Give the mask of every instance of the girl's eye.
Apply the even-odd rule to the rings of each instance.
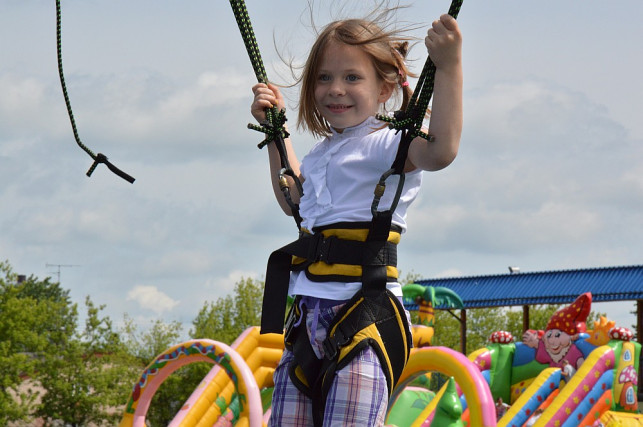
[[[318,78],[321,81],[330,81],[330,76],[326,74],[320,74]]]
[[[349,81],[353,82],[359,80],[359,76],[352,74],[350,75],[348,75],[346,79]]]

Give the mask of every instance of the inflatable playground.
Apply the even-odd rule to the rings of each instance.
[[[490,336],[488,345],[466,356],[454,350],[430,345],[433,334],[433,306],[463,308],[460,299],[448,289],[414,284],[404,286],[405,306],[418,310],[418,325],[413,326],[414,349],[392,396],[386,421],[387,426],[481,427],[498,426],[643,426],[643,415],[638,413],[638,374],[641,345],[632,340],[632,332],[603,317],[589,329],[585,323],[591,304],[591,293],[580,295],[573,303],[558,310],[550,319],[545,330],[528,330],[517,340],[509,332],[497,331]],[[121,421],[120,427],[143,427],[152,397],[166,378],[183,365],[206,361],[214,365],[169,425],[174,426],[262,426],[267,424],[271,411],[272,375],[283,351],[283,335],[259,333],[259,327],[250,327],[229,346],[213,340],[193,340],[174,346],[157,357],[144,371],[134,386]],[[432,391],[436,374],[443,379],[441,387]],[[573,369],[565,374],[562,368],[567,362]]]

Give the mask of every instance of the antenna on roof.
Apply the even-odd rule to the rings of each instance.
[[[61,267],[80,267],[80,265],[62,264],[51,264],[47,263],[45,267],[57,267],[57,271],[51,272],[57,275],[58,282],[60,285],[61,279]]]
[[[514,266],[509,266],[508,269],[511,275],[512,274],[516,274],[520,273],[520,267]]]

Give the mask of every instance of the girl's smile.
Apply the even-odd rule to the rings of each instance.
[[[341,105],[331,104],[327,106],[329,110],[330,110],[334,113],[339,114],[343,112],[347,111],[352,107],[347,105]]]

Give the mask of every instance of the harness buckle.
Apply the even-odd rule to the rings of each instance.
[[[301,316],[298,305],[300,299],[295,299],[291,308],[287,316],[284,328],[284,342],[291,345],[293,341],[293,337],[295,336],[295,332],[297,328],[297,323]]]
[[[371,206],[371,213],[373,217],[377,217],[382,213],[388,212],[393,213],[398,205],[402,193],[405,180],[405,174],[397,172],[395,168],[392,168],[382,174],[374,191],[374,197]],[[379,208],[380,201],[385,192],[387,179],[392,175],[399,175],[399,180],[393,198],[390,205],[387,210],[381,211],[377,208]]]
[[[324,351],[324,357],[329,360],[330,360],[334,359],[337,354],[338,350],[338,349],[337,345],[335,341],[330,339],[331,338],[327,338],[322,342],[322,346]]]
[[[337,236],[333,236],[325,237],[321,232],[310,237],[316,240],[311,243],[308,254],[308,260],[312,262],[316,262],[321,261],[328,262],[330,254],[333,241],[337,240]]]
[[[352,341],[353,336],[348,336],[342,331],[341,325],[337,327],[336,332],[332,336],[328,337],[322,342],[322,346],[324,351],[324,357],[329,360],[333,359],[337,356],[340,349],[348,344]]]

